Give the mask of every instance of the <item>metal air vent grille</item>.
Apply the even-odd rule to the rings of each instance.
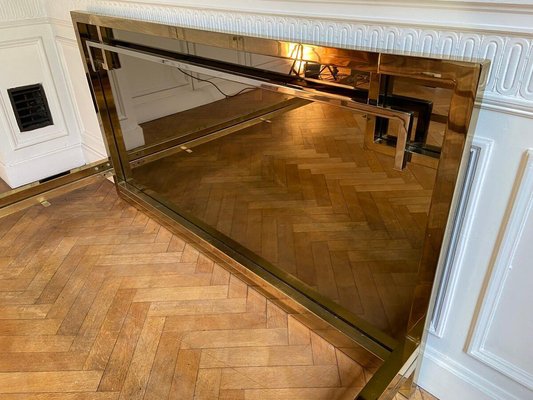
[[[21,132],[29,131],[54,124],[43,87],[40,83],[26,86],[8,89],[8,92],[18,125]]]

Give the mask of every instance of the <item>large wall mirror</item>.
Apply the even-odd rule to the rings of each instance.
[[[460,185],[469,149],[473,108],[484,63],[470,60],[442,60],[409,55],[379,53],[357,49],[342,49],[209,32],[75,12],[73,18],[104,128],[120,194],[163,218],[174,220],[293,297],[384,361],[358,398],[375,399],[392,394],[389,388],[420,344],[441,251],[448,243],[447,222],[454,215],[454,189]]]

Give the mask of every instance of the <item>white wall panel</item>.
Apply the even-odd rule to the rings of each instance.
[[[486,172],[494,144],[493,140],[480,137],[474,137],[466,173],[465,180],[457,206],[457,210],[448,250],[447,250],[439,286],[437,293],[429,330],[432,334],[438,337],[443,337],[448,319],[453,318],[452,306],[458,281],[461,275],[461,270],[464,266],[463,259],[469,249],[466,245],[466,240],[474,227],[474,218],[478,206],[480,191],[486,177]]]
[[[89,88],[84,69],[81,60],[78,46],[76,41],[60,37],[56,37],[56,43],[67,81],[70,98],[73,104],[78,128],[80,132],[82,148],[86,162],[92,162],[100,160],[108,156],[103,141],[99,123],[97,118],[93,101],[89,92]]]
[[[49,66],[48,60],[44,49],[42,36],[38,36],[20,39],[0,41],[0,58],[2,62],[2,74],[0,74],[0,103],[8,123],[7,130],[8,137],[12,151],[68,135],[61,109],[58,96]],[[7,91],[12,88],[28,85],[42,83],[48,102],[53,121],[53,125],[21,133],[15,118]]]
[[[532,390],[533,390],[533,349],[531,341],[533,337],[533,309],[528,298],[533,280],[533,262],[531,256],[531,238],[533,238],[533,150],[528,150],[519,173],[517,192],[511,203],[511,214],[506,224],[506,228],[493,266],[489,285],[482,298],[482,308],[477,320],[476,328],[468,352],[479,360]]]
[[[24,25],[10,26],[0,25],[0,101],[0,145],[0,163],[2,161],[5,181],[13,188],[83,165],[84,161],[80,145],[80,135],[67,85],[54,42],[50,26],[42,23],[33,24],[29,22]],[[25,132],[20,131],[7,93],[7,89],[37,83],[43,84],[53,120],[53,125]]]
[[[81,55],[79,51],[72,24],[66,21],[55,21],[52,25],[54,34],[54,38],[62,68],[63,74],[66,80],[69,92],[69,97],[72,104],[77,126],[80,133],[82,149],[85,161],[89,163],[100,160],[107,157],[107,151],[103,139],[98,118],[94,106],[82,61]]]
[[[476,194],[475,208],[467,221],[471,225],[470,232],[461,238],[460,246],[465,251],[452,267],[457,273],[449,302],[448,316],[445,327],[440,333],[440,337],[430,334],[427,339],[428,356],[424,358],[418,381],[442,400],[466,399],[471,400],[493,399],[504,400],[528,400],[533,398],[533,392],[525,386],[474,356],[468,350],[478,310],[485,298],[484,288],[493,275],[494,257],[499,246],[501,233],[505,231],[508,222],[507,209],[512,202],[516,177],[521,173],[524,151],[533,146],[533,119],[481,109],[475,135],[493,140],[491,157],[483,175],[483,182]],[[509,346],[515,346],[514,335],[518,334],[511,330],[497,339]],[[521,293],[523,301],[514,305],[518,308],[531,299],[530,290],[516,287],[516,293]],[[530,278],[523,276],[523,284],[530,287],[533,283]],[[533,361],[530,356],[524,369],[533,366]],[[529,259],[533,259],[532,248],[528,246]],[[533,237],[526,235],[526,239],[533,243]],[[531,349],[523,347],[522,352],[527,353]],[[474,389],[465,390],[466,386]]]

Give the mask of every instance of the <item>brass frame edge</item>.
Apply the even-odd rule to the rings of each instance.
[[[102,176],[106,176],[111,174],[111,170],[106,170],[108,171],[98,173],[83,177],[74,181],[69,182],[62,185],[34,195],[9,205],[0,208],[0,218],[7,216],[31,207],[35,205],[40,205],[43,201],[47,201],[54,198],[75,190],[97,182],[101,179]]]
[[[109,172],[113,169],[109,160],[102,160],[80,167],[72,169],[66,175],[58,177],[42,183],[33,183],[11,190],[0,195],[0,210],[25,200],[35,198],[36,196],[43,195],[50,191],[75,182],[82,179],[95,175]]]

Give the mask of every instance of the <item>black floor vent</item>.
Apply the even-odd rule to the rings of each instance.
[[[42,84],[35,84],[26,86],[8,89],[8,92],[15,115],[19,128],[21,132],[29,131],[47,126],[53,124],[53,121],[46,97]]]

